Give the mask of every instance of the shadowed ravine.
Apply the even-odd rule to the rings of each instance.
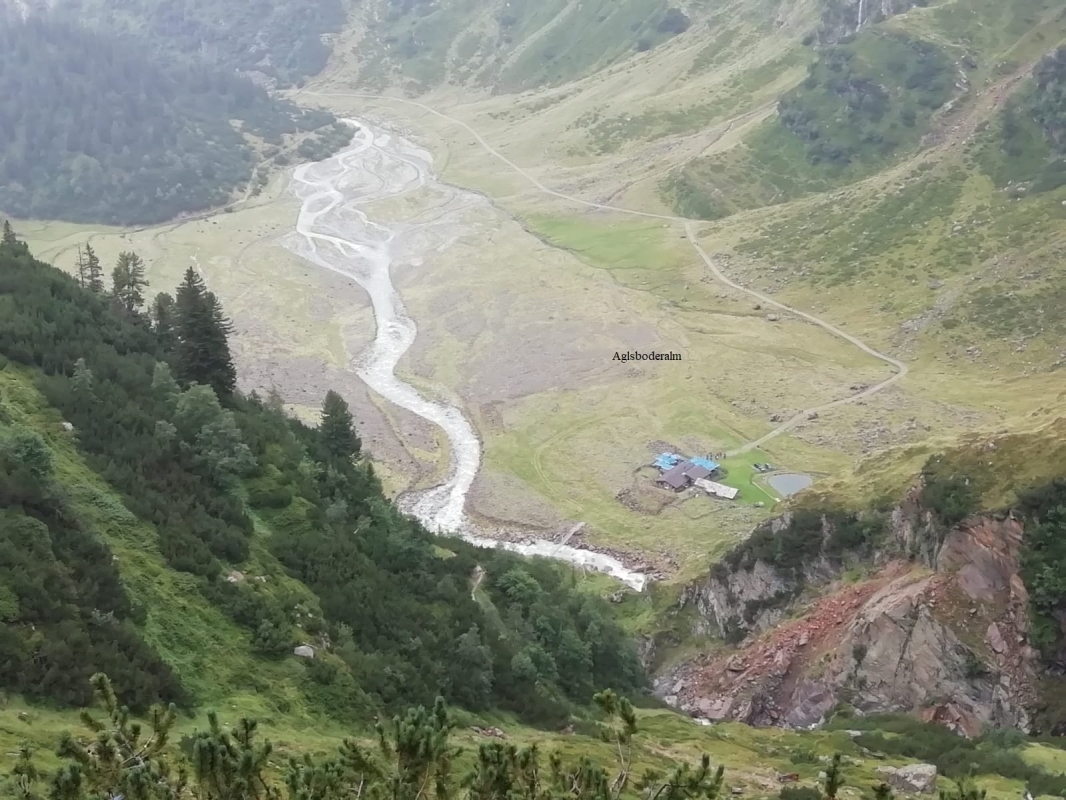
[[[438,183],[431,170],[432,155],[405,140],[360,122],[348,121],[359,127],[351,146],[329,160],[299,166],[294,173],[293,190],[302,203],[295,232],[283,242],[288,249],[312,263],[353,279],[370,297],[376,321],[376,339],[355,359],[354,368],[361,379],[383,398],[441,427],[451,445],[451,464],[447,480],[429,490],[404,494],[398,504],[434,532],[454,534],[475,544],[560,559],[611,574],[640,591],[646,579],[610,556],[539,540],[525,545],[476,536],[464,512],[465,501],[481,463],[481,444],[472,426],[458,407],[427,399],[395,375],[396,365],[415,340],[418,331],[393,283],[390,272],[394,259],[416,264],[423,255],[444,248],[456,235],[458,216],[472,205],[485,202],[481,197]],[[445,198],[430,215],[415,215],[415,219],[386,223],[370,219],[366,207],[371,203],[419,191]]]

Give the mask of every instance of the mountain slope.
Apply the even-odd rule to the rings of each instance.
[[[350,132],[325,111],[303,111],[270,95],[230,63],[170,52],[149,37],[121,33],[121,27],[86,27],[92,15],[63,15],[57,8],[22,18],[9,11],[0,14],[0,40],[3,44],[0,68],[0,210],[21,217],[134,224],[153,223],[227,203],[239,188],[249,193],[264,182],[271,164],[287,163],[288,151],[306,143],[304,157],[323,156],[350,140]]]
[[[642,682],[634,651],[599,600],[580,591],[558,566],[448,541],[444,552],[435,538],[385,500],[371,466],[354,462],[359,440],[340,441],[335,424],[315,430],[286,417],[275,403],[223,394],[223,406],[211,388],[184,379],[189,363],[191,338],[209,321],[191,315],[199,291],[212,317],[222,313],[190,269],[178,295],[173,332],[159,313],[153,326],[144,314],[121,310],[114,298],[91,292],[58,271],[32,259],[19,242],[10,242],[0,251],[0,355],[4,356],[7,416],[21,422],[5,441],[5,471],[15,487],[4,496],[6,515],[50,515],[70,524],[53,532],[57,581],[71,572],[74,619],[129,618],[118,630],[132,642],[149,642],[174,671],[175,680],[149,649],[140,656],[144,675],[162,674],[158,687],[116,673],[118,697],[137,706],[186,696],[190,702],[258,692],[258,702],[277,711],[297,706],[316,716],[366,721],[374,711],[431,701],[439,694],[472,710],[507,709],[531,721],[558,725],[604,684],[639,693]],[[78,668],[67,670],[81,693],[63,693],[20,683],[19,663],[36,663],[48,675],[47,642],[33,632],[38,604],[31,582],[17,581],[2,594],[10,634],[4,688],[75,705],[85,701],[82,677],[109,666],[106,650],[82,652]],[[488,616],[466,587],[477,565],[496,612]],[[84,563],[94,565],[87,579],[77,572],[78,559],[63,550],[75,530],[85,541]],[[311,643],[315,657],[302,663],[291,654],[298,643]],[[50,574],[43,554],[28,565],[32,575]],[[67,435],[41,395],[74,427]],[[71,497],[69,507],[40,505],[52,498]],[[70,464],[55,475],[36,464]],[[25,473],[37,482],[16,494]],[[116,575],[107,544],[118,558]]]
[[[354,46],[359,64],[359,80],[366,87],[378,87],[397,82],[416,92],[429,90],[448,82],[486,88],[496,92],[514,92],[544,86],[555,86],[591,74],[636,52],[645,52],[689,28],[692,21],[680,7],[668,5],[667,0],[600,0],[533,2],[526,0],[433,3],[420,0],[389,2],[374,0],[356,8],[359,36]]]
[[[53,14],[68,20],[74,20],[90,29],[133,38],[147,44],[153,52],[163,54],[167,61],[195,61],[215,70],[253,73],[258,79],[291,86],[318,73],[325,65],[331,50],[329,40],[345,22],[346,8],[342,0],[311,0],[305,3],[286,0],[254,0],[250,2],[227,2],[188,0],[177,6],[145,0],[23,0],[7,4],[12,10],[32,16]]]

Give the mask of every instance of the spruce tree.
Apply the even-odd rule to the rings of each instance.
[[[337,392],[330,390],[326,395],[322,409],[322,420],[319,430],[323,444],[332,454],[343,460],[351,460],[359,455],[361,443],[354,429],[354,420],[347,403]]]
[[[13,247],[18,245],[18,240],[9,221],[5,219],[3,226],[2,240],[0,240],[0,244],[7,247]]]
[[[76,264],[76,269],[78,278],[78,282],[81,287],[85,288],[87,284],[88,274],[88,266],[84,251],[79,244],[77,250],[78,254]]]
[[[113,294],[122,309],[131,314],[137,313],[143,305],[144,301],[143,291],[147,284],[144,261],[140,256],[133,252],[121,252],[112,274],[113,284]]]
[[[823,785],[823,794],[827,800],[836,800],[840,788],[844,785],[844,781],[841,766],[841,753],[835,753],[827,770]]]
[[[220,398],[230,397],[236,388],[236,374],[228,344],[227,335],[231,328],[215,295],[207,290],[203,281],[191,266],[178,289],[175,304],[177,338],[176,349],[176,370],[179,378],[188,383],[201,383],[212,387]]]
[[[97,294],[103,294],[104,290],[103,275],[103,271],[98,257],[90,244],[86,244],[84,254],[84,277],[81,284]],[[79,264],[80,273],[83,265]]]
[[[79,405],[83,408],[91,407],[95,401],[95,397],[93,389],[94,377],[83,358],[79,358],[75,364],[71,382],[71,388],[74,396]]]
[[[169,293],[159,293],[153,302],[151,315],[153,320],[155,334],[164,352],[170,353],[175,349],[177,332],[175,328],[176,323],[174,298]]]

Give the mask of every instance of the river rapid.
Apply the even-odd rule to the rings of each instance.
[[[447,480],[431,489],[403,494],[398,501],[401,509],[417,518],[432,532],[457,536],[477,546],[508,549],[529,556],[544,556],[610,574],[640,592],[647,578],[611,556],[542,540],[515,542],[479,536],[464,511],[466,499],[481,464],[481,443],[471,423],[457,406],[426,398],[394,374],[398,362],[415,341],[418,331],[391,279],[394,262],[419,265],[464,232],[461,216],[469,209],[486,202],[483,197],[440,183],[432,171],[432,155],[405,139],[361,121],[346,120],[357,129],[351,145],[330,159],[301,165],[295,170],[292,189],[301,204],[295,232],[282,242],[291,252],[318,266],[351,278],[365,290],[371,301],[376,323],[376,337],[354,360],[353,367],[359,377],[378,395],[442,428],[450,443],[451,463]],[[417,212],[400,222],[371,218],[374,203],[420,192],[433,201],[428,211]]]

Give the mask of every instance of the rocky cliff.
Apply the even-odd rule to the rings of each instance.
[[[1023,523],[1009,515],[970,517],[949,528],[919,506],[917,491],[884,517],[878,535],[855,535],[857,520],[821,515],[817,525],[788,514],[756,530],[746,551],[734,555],[686,593],[681,603],[696,607],[702,631],[721,634],[740,646],[707,653],[658,677],[656,691],[670,703],[701,718],[738,720],[758,725],[810,726],[818,723],[843,702],[862,712],[914,712],[969,735],[987,726],[1030,727],[1030,711],[1037,699],[1039,656],[1028,644],[1028,595],[1017,570]],[[830,547],[843,525],[852,531],[842,539],[852,547]],[[789,544],[803,556],[782,557]]]

